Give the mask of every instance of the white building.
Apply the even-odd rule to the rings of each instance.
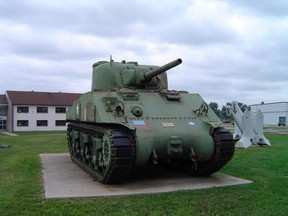
[[[6,91],[6,102],[7,100],[6,109],[8,110],[2,110],[4,114],[0,117],[6,120],[4,126],[2,120],[2,130],[5,129],[10,132],[17,131],[51,131],[66,130],[66,112],[69,106],[73,104],[73,102],[81,96],[81,94],[71,93],[53,93],[49,92],[19,91]],[[4,109],[5,104],[0,104],[0,108]],[[2,94],[2,99],[1,101],[5,102]]]
[[[250,105],[251,106],[251,110],[256,113],[260,109],[264,116],[264,125],[278,125],[279,121],[279,117],[285,117],[286,126],[287,126],[288,112],[288,102],[277,102],[273,103],[265,103]]]

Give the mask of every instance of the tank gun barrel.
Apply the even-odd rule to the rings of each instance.
[[[163,73],[168,70],[182,63],[182,59],[180,58],[177,59],[166,64],[156,69],[149,71],[144,74],[144,80],[147,81],[151,80],[154,77],[162,73]]]

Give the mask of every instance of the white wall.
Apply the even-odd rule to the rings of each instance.
[[[66,113],[57,113],[55,112],[55,108],[56,106],[44,106],[48,108],[48,113],[37,113],[37,108],[41,105],[37,106],[20,105],[18,105],[22,107],[26,106],[30,108],[28,113],[17,113],[17,105],[13,105],[13,131],[59,131],[66,130],[68,126],[56,126],[55,123],[56,120],[65,120],[66,118]],[[17,121],[19,120],[28,120],[29,122],[28,128],[27,126],[17,126]],[[45,126],[37,126],[37,120],[47,120],[49,125]],[[58,106],[56,107],[64,107],[62,106]],[[66,109],[67,111],[67,106]]]
[[[278,103],[273,103],[261,104],[251,105],[251,110],[256,113],[259,109],[260,109],[264,116],[264,124],[267,125],[278,125],[279,117],[282,116],[286,116],[287,121],[288,119],[288,102],[276,102]]]

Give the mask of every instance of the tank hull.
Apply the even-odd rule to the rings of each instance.
[[[190,94],[186,92],[164,91],[153,92],[149,91],[136,91],[124,89],[117,91],[97,91],[89,92],[80,97],[70,108],[67,113],[67,120],[70,124],[67,132],[70,153],[73,160],[97,178],[99,182],[108,183],[117,183],[123,181],[129,170],[149,163],[170,165],[179,169],[184,168],[193,174],[208,175],[218,170],[228,162],[233,157],[234,147],[232,137],[229,132],[219,128],[221,122],[214,112],[209,109],[205,109],[205,103],[199,94]],[[124,176],[112,177],[105,173],[113,172],[118,173],[117,169],[109,167],[111,158],[114,153],[121,152],[122,158],[118,155],[114,156],[120,161],[126,161],[121,169],[119,168]],[[223,139],[228,145],[228,156],[219,156],[218,161],[214,162],[216,153],[221,147]],[[107,142],[115,143],[116,148],[112,150],[105,147]],[[122,134],[120,137],[113,135],[109,138],[105,131],[109,131],[113,134]],[[220,136],[220,146],[215,145]],[[211,163],[216,164],[216,168],[211,168]],[[219,166],[219,162],[225,158]],[[97,169],[101,170],[96,174]],[[106,160],[104,156],[106,153]]]

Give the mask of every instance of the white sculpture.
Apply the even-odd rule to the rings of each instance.
[[[240,107],[239,106],[237,101],[233,101],[231,107],[227,107],[228,114],[233,116],[235,124],[235,130],[233,136],[234,140],[238,140],[236,143],[235,147],[246,148],[247,148],[253,145],[251,144],[263,145],[267,145],[271,146],[271,145],[268,139],[264,137],[263,130],[263,119],[264,117],[261,111],[259,109],[256,115],[252,112],[250,108],[246,109],[244,113],[242,111]]]

